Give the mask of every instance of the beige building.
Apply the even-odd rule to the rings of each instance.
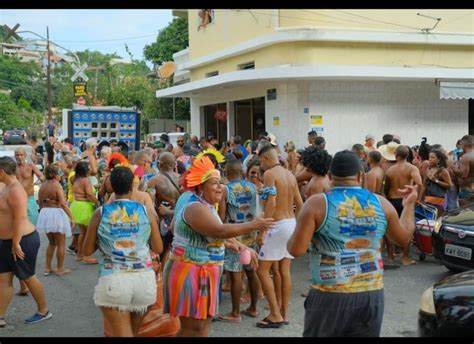
[[[263,129],[276,135],[281,147],[286,140],[293,140],[299,148],[307,145],[306,135],[309,130],[315,130],[326,138],[328,149],[332,152],[363,142],[365,135],[371,132],[378,140],[387,132],[401,135],[402,142],[410,145],[419,143],[424,135],[432,143],[440,143],[449,148],[453,148],[456,140],[469,131],[474,132],[474,106],[470,99],[474,98],[474,19],[472,10],[278,10],[174,10],[173,15],[189,17],[189,47],[173,56],[177,66],[174,78],[178,85],[156,92],[157,97],[189,97],[191,101],[191,122],[192,134],[203,136],[212,131],[221,142],[236,134],[254,140]]]

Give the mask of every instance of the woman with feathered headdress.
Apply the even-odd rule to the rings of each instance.
[[[191,167],[183,176],[183,181],[188,191],[181,196],[175,207],[174,230],[174,237],[170,255],[164,269],[164,312],[180,318],[181,328],[177,336],[207,336],[209,323],[214,316],[218,314],[218,300],[219,282],[221,277],[225,251],[223,239],[235,237],[259,229],[271,228],[273,219],[265,219],[260,217],[250,222],[235,224],[222,224],[214,205],[220,201],[222,196],[222,187],[220,181],[220,173],[206,155],[194,161]]]

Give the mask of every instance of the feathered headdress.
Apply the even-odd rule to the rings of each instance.
[[[210,154],[214,156],[217,162],[217,163],[221,164],[221,163],[225,162],[225,158],[223,154],[219,151],[215,149],[210,148],[203,151],[196,156],[196,159],[199,159],[207,154]]]
[[[119,152],[115,152],[111,154],[110,154],[108,159],[107,162],[107,167],[111,167],[110,166],[111,161],[116,160],[120,161],[117,163],[123,165],[128,163],[128,161],[126,157],[120,153]]]
[[[208,180],[212,178],[220,178],[220,172],[216,169],[215,169],[214,165],[209,157],[204,156],[198,159],[195,159],[185,178],[187,187],[190,188],[200,185],[204,183]]]

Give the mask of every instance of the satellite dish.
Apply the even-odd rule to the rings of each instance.
[[[174,62],[165,62],[158,70],[158,74],[161,79],[167,79],[172,76],[176,69],[176,63]]]

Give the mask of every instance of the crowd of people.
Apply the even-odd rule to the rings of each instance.
[[[36,259],[40,245],[40,232],[48,239],[44,276],[69,274],[72,270],[64,266],[65,252],[71,253],[78,264],[99,264],[99,278],[94,294],[94,302],[110,326],[112,336],[137,336],[142,318],[158,298],[152,260],[162,261],[164,283],[164,312],[180,319],[179,336],[207,336],[211,321],[241,322],[241,315],[259,318],[257,303],[264,298],[268,304],[269,314],[256,322],[258,328],[282,328],[291,321],[288,309],[292,288],[291,263],[294,257],[310,254],[311,287],[301,296],[306,297],[303,336],[380,336],[384,308],[383,270],[417,263],[409,255],[415,227],[414,208],[418,201],[436,206],[439,214],[474,201],[474,137],[467,135],[458,141],[453,151],[423,139],[420,145],[406,146],[398,135],[386,134],[377,144],[373,135],[366,135],[365,142],[331,155],[324,138],[311,131],[308,135],[308,146],[300,149],[290,140],[280,148],[274,135],[263,131],[255,141],[235,136],[221,145],[211,132],[207,137],[181,135],[174,148],[165,134],[154,144],[141,144],[139,152],[120,142],[88,139],[78,148],[69,137],[61,141],[52,134],[41,144],[33,137],[31,163],[23,147],[15,150],[15,158],[0,157],[0,327],[6,326],[5,314],[13,296],[13,276],[21,281],[19,295],[33,295],[38,311],[24,322],[35,323],[51,318],[42,283],[36,276]],[[225,291],[230,291],[232,306],[230,313],[219,314],[219,304]],[[92,256],[97,249],[101,252],[99,260]],[[35,184],[40,186],[36,200]],[[44,165],[43,173],[36,164]],[[250,304],[241,310],[242,303]]]

